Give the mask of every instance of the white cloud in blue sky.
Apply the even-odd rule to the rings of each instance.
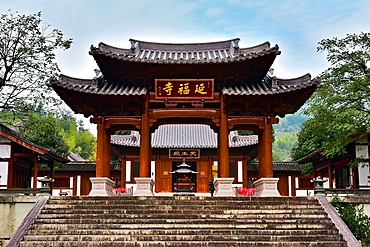
[[[0,0],[1,13],[6,13],[8,9],[24,14],[28,14],[42,11],[42,17],[44,21],[63,31],[66,37],[73,38],[74,42],[71,49],[57,53],[57,61],[63,74],[80,78],[92,78],[97,67],[92,57],[87,54],[91,44],[96,46],[101,42],[124,48],[130,48],[130,38],[147,41],[172,43],[209,42],[240,38],[240,47],[249,47],[268,41],[273,45],[278,44],[282,53],[278,56],[273,65],[276,77],[285,78],[293,78],[309,73],[314,77],[318,75],[329,66],[325,58],[326,54],[316,52],[317,43],[324,38],[343,37],[349,33],[370,32],[370,0],[364,0],[351,1],[345,0],[203,0],[111,0],[107,1],[85,0],[65,0],[61,1],[39,0]]]
[[[88,78],[94,75],[93,69],[97,67],[92,57],[87,54],[91,44],[96,45],[101,42],[120,47],[128,48],[130,44],[128,40],[132,38],[148,41],[161,42],[204,42],[225,40],[237,37],[241,38],[240,47],[253,46],[268,41],[273,45],[278,44],[282,53],[276,60],[274,65],[276,76],[286,78],[296,77],[310,72],[315,77],[328,66],[324,54],[316,52],[317,42],[324,38],[343,37],[348,33],[368,32],[370,28],[370,0],[351,1],[343,0],[297,0],[273,1],[231,0],[227,1],[215,0],[159,0],[115,0],[109,1],[77,0],[52,1],[46,0],[0,0],[2,13],[6,13],[8,9],[27,14],[42,11],[44,21],[63,31],[67,37],[73,37],[74,43],[69,51],[59,52],[57,57],[62,73],[70,76]]]

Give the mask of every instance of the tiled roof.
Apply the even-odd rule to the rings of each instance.
[[[102,76],[97,78],[91,79],[80,79],[67,76],[63,75],[60,75],[59,79],[52,79],[50,82],[50,86],[55,86],[68,89],[68,90],[90,94],[105,95],[116,95],[120,96],[135,95],[145,95],[149,91],[145,87],[129,86],[116,83],[104,83],[106,82]]]
[[[96,167],[96,163],[94,162],[88,162],[84,161],[86,162],[70,162],[66,164],[62,164],[64,165],[55,173],[57,173],[60,171],[84,171],[88,172],[95,171]],[[301,172],[300,166],[294,163],[286,162],[273,162],[273,171],[280,172]],[[258,163],[248,163],[248,171],[254,172],[258,172]],[[121,163],[111,163],[111,171],[120,171],[121,169]]]
[[[273,171],[278,171],[283,172],[287,171],[296,172],[301,172],[301,170],[300,165],[295,163],[289,162],[273,162]],[[252,163],[248,163],[248,171],[258,171],[258,163],[256,162],[250,162]]]
[[[324,158],[325,156],[325,150],[321,148],[319,148],[303,157],[302,157],[296,161],[299,163],[305,163],[315,161],[317,161]]]
[[[102,43],[97,47],[92,46],[90,50],[90,54],[93,55],[99,54],[120,60],[133,62],[156,63],[181,64],[185,63],[189,64],[194,63],[216,63],[235,62],[247,60],[266,55],[271,53],[280,54],[279,47],[276,45],[271,48],[269,41],[259,45],[247,48],[239,48],[238,44],[240,39],[236,38],[231,40],[217,42],[184,44],[159,43],[140,41],[134,39],[130,39],[131,45],[131,49],[124,49],[115,47]]]
[[[12,142],[13,141],[24,147],[29,149],[30,150],[37,153],[41,156],[47,159],[51,160],[55,160],[63,163],[68,162],[68,159],[63,157],[49,149],[28,141],[17,131],[11,129],[2,124],[0,124],[0,135],[5,137],[5,139],[7,134],[9,138],[13,138]]]
[[[70,162],[66,164],[63,164],[59,171],[95,171],[96,169],[96,162],[84,161],[76,161],[74,162]],[[121,163],[111,163],[111,171],[116,171],[121,170]]]
[[[69,160],[74,161],[86,161],[77,153],[69,152],[68,157]]]
[[[208,125],[196,124],[170,124],[168,125],[161,125],[152,135],[151,142],[152,148],[217,148],[217,135]],[[140,134],[133,130],[130,135],[111,135],[111,143],[118,145],[136,147],[140,147]],[[236,131],[231,131],[229,135],[229,147],[240,147],[254,145],[258,143],[258,138],[256,135],[246,136],[239,136]]]
[[[261,83],[253,83],[231,87],[225,88],[222,89],[222,93],[226,95],[269,95],[285,93],[294,91],[314,86],[319,86],[319,81],[315,80],[311,80],[311,75],[309,74],[304,75],[304,76],[292,79],[279,79],[275,77],[266,76]]]

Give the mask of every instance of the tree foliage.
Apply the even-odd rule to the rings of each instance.
[[[62,129],[62,134],[68,145],[71,152],[79,154],[83,159],[93,161],[91,160],[95,160],[96,154],[96,139],[88,130],[83,127],[83,123],[81,121],[77,122],[75,118],[70,115],[65,115],[63,119],[60,120],[60,124]]]
[[[87,160],[95,160],[96,152],[96,138],[88,130],[84,128],[82,121],[76,121],[76,118],[69,112],[47,112],[42,105],[37,105],[29,106],[29,113],[27,118],[24,111],[16,111],[12,112],[6,111],[0,111],[0,123],[10,126],[17,127],[26,140],[30,141],[38,145],[48,148],[61,155],[66,157],[70,151],[78,154],[83,158]]]
[[[296,144],[297,138],[297,134],[300,130],[302,123],[308,118],[302,115],[298,114],[292,114],[288,115],[283,118],[279,119],[279,123],[273,126],[275,131],[275,140],[272,147],[273,153],[273,161],[282,161],[287,158],[291,154],[291,150]]]
[[[323,85],[311,96],[303,112],[310,118],[303,125],[299,133],[297,146],[293,150],[293,158],[298,159],[318,149],[323,149],[328,157],[344,153],[345,151],[345,146],[353,136],[359,133],[370,130],[370,104],[369,100],[370,94],[370,33],[362,33],[358,34],[349,34],[343,38],[324,39],[319,42],[317,50],[320,52],[327,52],[327,59],[331,66],[319,76]]]
[[[48,148],[58,154],[67,158],[68,154],[69,148],[61,133],[61,128],[60,128],[58,120],[51,114],[44,116],[39,115],[33,112],[24,123],[24,125],[20,129],[21,134],[29,141],[44,147]]]
[[[358,240],[360,240],[363,246],[370,246],[370,217],[364,213],[363,205],[359,205],[348,203],[341,199],[335,196],[331,202],[333,206],[338,212],[340,216],[354,235]]]
[[[72,39],[65,39],[62,32],[57,29],[51,29],[49,25],[41,21],[41,12],[28,15],[21,15],[16,12],[9,11],[8,14],[1,14],[0,25],[0,109],[14,110],[19,105],[23,106],[28,103],[37,101],[50,102],[55,98],[49,97],[51,89],[47,87],[47,79],[55,75],[59,70],[55,60],[55,55],[54,51],[57,49],[68,49],[72,43]]]

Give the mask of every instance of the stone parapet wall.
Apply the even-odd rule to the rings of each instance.
[[[4,246],[9,240],[22,222],[25,217],[29,212],[39,197],[37,196],[0,196],[0,223],[1,221],[0,228],[0,246]]]

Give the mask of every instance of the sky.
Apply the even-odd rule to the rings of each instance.
[[[97,66],[92,56],[87,55],[91,45],[98,46],[99,42],[122,48],[130,48],[129,38],[145,41],[169,43],[188,43],[211,42],[240,38],[239,47],[243,48],[257,45],[269,41],[271,46],[278,45],[281,53],[276,59],[273,65],[275,77],[286,79],[298,77],[308,73],[314,78],[330,66],[326,60],[326,54],[316,51],[318,42],[323,39],[330,39],[334,37],[342,38],[349,34],[364,32],[370,32],[370,0],[215,0],[107,0],[103,1],[85,0],[0,0],[0,9],[2,14],[12,11],[17,11],[21,14],[29,14],[41,11],[43,21],[62,31],[66,38],[73,38],[72,47],[66,51],[58,51],[56,59],[62,74],[77,78],[92,79],[95,75],[94,70]]]

